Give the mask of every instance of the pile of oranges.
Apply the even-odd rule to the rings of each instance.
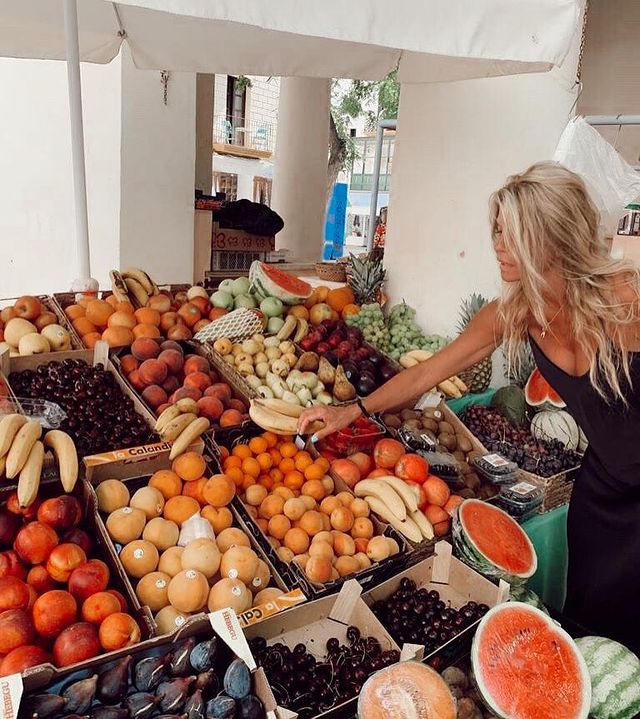
[[[261,435],[253,438],[246,444],[237,444],[228,455],[227,451],[222,463],[224,473],[234,481],[239,493],[245,492],[251,486],[257,484],[263,487],[269,492],[279,487],[285,487],[291,490],[294,496],[299,496],[303,488],[311,491],[316,487],[319,500],[322,486],[323,494],[331,490],[325,478],[331,463],[323,457],[314,460],[307,451],[298,449],[290,437],[282,437],[266,431]]]

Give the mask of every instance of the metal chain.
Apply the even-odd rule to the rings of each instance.
[[[589,0],[585,0],[583,20],[581,41],[580,45],[578,62],[577,67],[577,73],[576,84],[581,84],[581,77],[583,60],[586,40],[586,36],[587,18],[589,7]]]
[[[163,86],[163,100],[165,107],[168,103],[168,85],[170,77],[170,72],[165,70],[161,71],[161,82]]]

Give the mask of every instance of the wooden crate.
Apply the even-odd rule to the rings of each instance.
[[[53,296],[45,295],[34,295],[45,309],[55,314],[57,318],[57,323],[69,332],[71,340],[71,346],[73,350],[84,349],[84,345],[63,311]],[[13,305],[18,298],[6,298],[0,300],[0,309]]]

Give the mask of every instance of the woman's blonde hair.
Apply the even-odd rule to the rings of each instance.
[[[622,303],[616,292],[621,282],[628,283],[640,295],[640,273],[632,264],[611,259],[608,247],[599,233],[599,213],[579,176],[557,163],[543,162],[534,165],[521,174],[510,177],[506,185],[492,195],[490,202],[490,216],[494,241],[498,231],[497,220],[500,213],[503,243],[519,266],[520,280],[506,284],[499,305],[499,316],[504,328],[505,351],[509,368],[517,365],[522,341],[526,341],[531,317],[543,328],[550,319],[545,314],[545,301],[549,288],[544,273],[552,266],[567,283],[563,307],[574,338],[590,363],[589,377],[592,385],[605,400],[619,399],[626,404],[623,376],[631,385],[627,331],[639,318],[638,303]]]

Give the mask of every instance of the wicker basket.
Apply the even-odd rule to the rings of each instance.
[[[316,274],[321,280],[335,282],[346,282],[346,270],[345,263],[329,262],[321,262],[315,264],[315,270]]]

